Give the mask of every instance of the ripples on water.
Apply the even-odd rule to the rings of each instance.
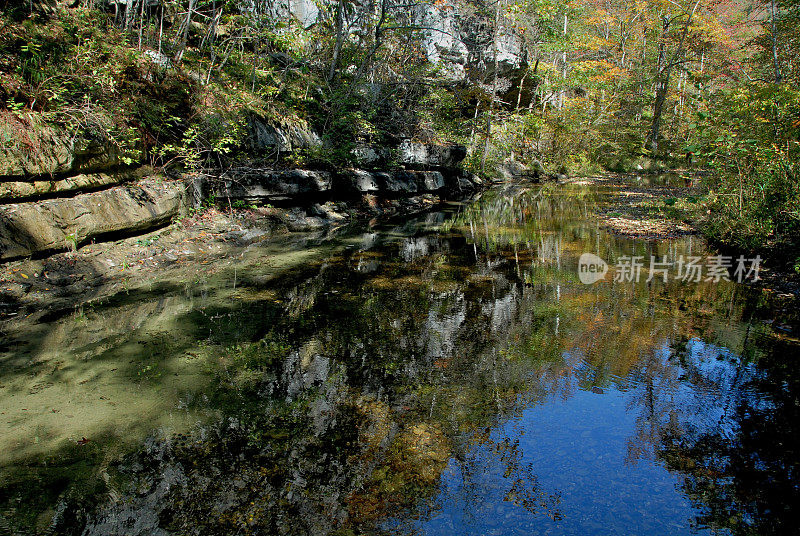
[[[400,225],[352,232],[328,242],[313,255],[275,269],[292,248],[251,250],[248,255],[271,262],[245,264],[207,279],[139,289],[40,323],[5,323],[6,342],[0,346],[0,461],[0,531],[27,534],[645,534],[786,534],[793,530],[791,511],[798,501],[798,393],[796,312],[782,310],[757,291],[731,283],[579,283],[576,258],[586,250],[611,261],[623,255],[705,255],[707,247],[695,237],[658,243],[617,238],[597,228],[588,217],[596,191],[561,189],[491,192],[479,200]]]

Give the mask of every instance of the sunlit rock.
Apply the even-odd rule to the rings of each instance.
[[[324,171],[311,171],[298,169],[288,170],[279,170],[244,168],[234,168],[227,173],[217,191],[218,196],[234,200],[255,201],[272,201],[288,199],[302,195],[321,194],[330,191],[332,184],[331,173]]]
[[[5,260],[48,251],[74,249],[92,239],[113,233],[143,231],[168,222],[178,214],[182,202],[183,184],[154,181],[146,181],[134,187],[118,187],[99,192],[37,203],[24,203],[3,206],[0,210],[0,259]]]

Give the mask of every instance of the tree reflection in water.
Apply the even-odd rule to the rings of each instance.
[[[5,504],[21,504],[59,480],[59,495],[2,517],[21,528],[53,511],[50,529],[64,534],[322,534],[555,530],[568,534],[601,529],[622,532],[642,521],[679,523],[671,532],[689,532],[684,516],[696,516],[695,526],[743,534],[785,534],[792,505],[798,503],[798,384],[792,364],[798,345],[759,320],[776,315],[773,306],[748,290],[732,284],[632,283],[601,282],[588,287],[577,282],[576,259],[585,250],[612,261],[618,256],[702,254],[704,246],[691,238],[661,243],[622,239],[606,234],[587,218],[598,192],[548,188],[493,193],[450,214],[428,215],[423,232],[409,225],[363,235],[344,249],[266,283],[255,274],[239,273],[236,306],[226,301],[198,315],[191,307],[174,323],[211,335],[199,345],[197,365],[208,379],[202,391],[184,393],[181,410],[204,416],[194,431],[181,435],[159,430],[136,451],[117,457],[99,443],[83,467],[65,477],[44,463],[27,465],[0,494]],[[652,512],[629,503],[599,504],[598,497],[641,493],[629,480],[656,478],[667,488],[674,479],[660,464],[679,475],[695,510],[683,506],[681,496],[665,496]],[[619,460],[602,461],[614,448],[621,433]],[[205,323],[224,318],[225,328]],[[232,343],[230,332],[248,334]]]

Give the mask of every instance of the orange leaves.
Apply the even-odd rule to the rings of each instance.
[[[596,10],[585,18],[585,23],[588,24],[593,25],[612,24],[616,23],[616,17],[606,10],[601,8]]]
[[[605,83],[621,77],[625,75],[627,71],[622,69],[610,62],[605,60],[590,60],[577,63],[575,66],[575,72],[580,74],[588,81],[599,83]]]

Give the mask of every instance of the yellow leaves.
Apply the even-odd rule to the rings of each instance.
[[[612,41],[596,35],[584,35],[581,39],[576,39],[575,48],[596,51],[604,48],[613,47],[614,43]]]
[[[695,39],[708,43],[713,43],[721,45],[727,45],[731,44],[731,39],[729,34],[726,30],[719,18],[709,13],[696,13],[690,28],[691,32]]]
[[[625,75],[627,71],[605,60],[590,60],[577,63],[574,70],[578,74],[585,76],[588,81],[599,83],[604,83]]]
[[[592,25],[597,25],[614,24],[616,21],[615,17],[610,14],[609,12],[604,9],[597,9],[595,12],[585,18],[585,23]]]

